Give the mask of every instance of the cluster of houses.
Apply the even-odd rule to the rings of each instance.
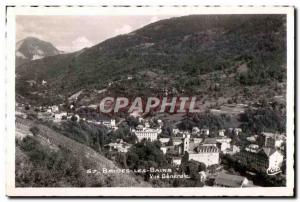
[[[159,140],[161,144],[161,151],[165,154],[169,153],[173,156],[172,163],[175,165],[180,165],[183,156],[187,155],[188,160],[194,160],[203,163],[207,166],[216,165],[220,164],[220,153],[232,155],[235,154],[239,154],[237,156],[251,162],[255,169],[265,171],[269,174],[279,171],[283,162],[284,157],[281,151],[284,147],[284,143],[286,138],[284,134],[263,133],[259,135],[255,136],[255,140],[258,144],[253,144],[249,141],[251,144],[242,149],[239,146],[232,144],[232,139],[225,135],[225,129],[217,130],[217,136],[213,138],[209,137],[210,131],[206,128],[200,129],[197,127],[193,127],[192,131],[181,131],[178,129],[173,129],[174,136],[169,138],[158,137],[161,132],[161,128],[150,128],[149,123],[144,125],[139,125],[134,129],[132,131],[136,136],[139,141],[146,139],[153,141]],[[243,130],[239,128],[230,128],[226,130],[232,134],[239,135]]]
[[[119,129],[118,128],[115,119],[99,120],[87,120],[86,118],[82,118],[77,114],[64,111],[60,110],[59,106],[55,105],[51,106],[43,106],[35,107],[34,109],[37,113],[37,117],[38,119],[52,121],[56,123],[59,123],[64,120],[72,120],[72,119],[77,122],[81,120],[96,125],[103,125],[110,129],[115,130]],[[31,105],[17,104],[16,115],[18,116],[22,116],[23,118],[27,118],[27,117],[26,113],[22,113],[23,108],[31,109]],[[70,108],[74,107],[71,104]]]
[[[161,138],[158,140],[162,143],[161,149],[164,154],[169,153],[173,155],[172,163],[175,165],[181,165],[181,159],[183,155],[187,155],[188,160],[194,160],[203,163],[207,166],[215,165],[220,163],[220,153],[235,153],[239,151],[239,147],[231,145],[231,138],[224,136],[219,136],[214,138],[206,137],[202,138],[194,137],[192,138],[190,134],[184,133],[182,137],[166,138]]]
[[[216,136],[212,138],[210,135],[210,130],[207,128],[203,128],[193,127],[191,131],[182,131],[176,128],[172,130],[173,136],[171,137],[159,137],[162,131],[163,122],[161,120],[157,120],[158,125],[155,128],[150,126],[149,121],[139,118],[140,125],[130,131],[137,137],[137,141],[139,142],[145,139],[152,141],[160,141],[161,145],[161,151],[165,154],[170,154],[172,157],[172,163],[177,166],[181,165],[182,157],[186,156],[188,160],[192,160],[203,163],[207,166],[218,165],[220,164],[220,153],[232,155],[237,154],[236,156],[251,163],[252,167],[257,170],[263,170],[271,175],[280,172],[284,159],[283,151],[285,150],[286,134],[270,133],[264,132],[258,135],[250,136],[246,138],[250,144],[243,148],[236,145],[232,144],[232,139],[225,135],[229,133],[238,136],[242,133],[242,128],[235,128],[221,129],[216,132]],[[87,120],[84,118],[80,119],[79,115],[60,111],[58,106],[54,105],[55,106],[43,107],[39,107],[37,111],[38,118],[43,119],[51,119],[55,122],[59,122],[63,120],[72,119],[72,117],[76,117],[76,121],[82,120],[95,125],[104,125],[110,129],[117,130],[118,128],[115,119],[105,120]],[[111,151],[115,151],[125,153],[129,150],[132,145],[120,140],[104,145]],[[216,179],[216,186],[232,186],[226,183],[230,177],[229,174],[223,174]],[[234,177],[239,182],[240,186],[245,186],[247,179]]]

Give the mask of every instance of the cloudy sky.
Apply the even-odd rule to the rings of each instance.
[[[85,47],[89,47],[119,34],[125,34],[140,28],[146,25],[157,21],[163,19],[174,17],[175,16],[17,16],[16,21],[16,40],[18,41],[30,36],[38,38],[52,43],[57,48],[63,51],[70,52],[79,50]]]

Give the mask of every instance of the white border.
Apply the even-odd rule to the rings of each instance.
[[[294,160],[294,7],[261,7],[257,6],[251,7],[198,7],[194,6],[182,7],[111,7],[97,7],[93,6],[79,7],[67,7],[63,6],[59,7],[7,7],[7,54],[6,78],[7,80],[6,90],[7,95],[6,100],[6,143],[7,147],[6,158],[6,170],[7,174],[6,185],[6,194],[9,196],[293,196],[294,180],[294,172],[293,168]],[[175,15],[206,14],[287,14],[287,98],[287,171],[290,175],[287,175],[287,187],[279,187],[229,188],[206,187],[202,188],[15,188],[15,135],[15,121],[15,67],[15,15],[111,15],[112,13],[115,15]]]

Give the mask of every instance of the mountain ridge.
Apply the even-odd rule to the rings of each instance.
[[[21,76],[17,79],[20,84],[32,79],[39,81],[46,80],[51,88],[37,86],[35,90],[47,89],[49,93],[67,95],[85,88],[96,89],[106,88],[115,81],[124,81],[127,85],[115,86],[114,92],[120,95],[127,94],[130,88],[137,91],[132,94],[153,94],[164,88],[174,88],[178,91],[193,93],[198,84],[202,82],[201,77],[212,72],[222,72],[227,75],[231,86],[239,83],[243,85],[263,85],[274,80],[282,81],[285,77],[285,30],[285,17],[276,15],[219,15],[215,16],[203,15],[192,15],[162,20],[145,26],[128,34],[116,36],[78,53],[72,53],[54,56],[30,62],[21,66],[16,73]],[[240,66],[244,66],[246,71],[236,71]],[[129,81],[125,78],[133,75],[134,80]],[[195,84],[186,84],[186,87],[182,86],[183,82],[191,82]],[[155,74],[159,76],[153,79],[149,74]],[[19,91],[24,92],[23,86]],[[149,81],[149,86],[144,84]]]

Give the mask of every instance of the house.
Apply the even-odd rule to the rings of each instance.
[[[242,129],[240,128],[234,128],[233,130],[234,134],[238,136],[242,131]]]
[[[160,128],[164,126],[162,125],[164,125],[162,120],[158,119],[157,122]]]
[[[283,134],[278,134],[275,139],[275,147],[277,148],[281,148],[284,144],[286,141],[286,136]]]
[[[121,141],[118,141],[114,143],[110,143],[104,146],[106,146],[111,152],[112,150],[123,153],[127,153],[129,149],[130,149],[132,145],[125,142],[122,141],[124,140],[119,140]]]
[[[52,112],[57,113],[59,111],[59,107],[56,105],[54,105],[50,107],[52,111]]]
[[[180,130],[176,128],[172,130],[172,133],[175,135],[179,133],[180,131]]]
[[[163,144],[165,144],[169,142],[170,140],[170,138],[159,138],[159,141]]]
[[[202,182],[204,182],[205,181],[207,176],[206,175],[205,171],[200,171],[199,174],[201,183]]]
[[[203,138],[192,138],[192,141],[195,143],[201,143],[203,140]]]
[[[209,134],[209,129],[205,128],[201,129],[200,130],[200,134],[206,136],[210,135]]]
[[[163,153],[164,154],[165,154],[169,151],[174,150],[174,146],[161,146],[160,149]]]
[[[221,136],[225,136],[225,131],[227,130],[224,129],[220,129],[222,130],[218,130],[218,135]]]
[[[224,137],[220,137],[216,139],[217,145],[220,149],[223,153],[224,152],[229,149],[231,148],[231,143],[230,145],[231,141],[231,138]]]
[[[253,135],[251,136],[250,136],[246,138],[247,140],[248,141],[252,143],[256,142],[258,136],[257,135]]]
[[[200,133],[200,129],[197,127],[193,127],[192,130],[192,134],[196,134]]]
[[[67,112],[60,112],[62,113],[58,113],[54,114],[54,121],[57,122],[58,122],[67,117]]]
[[[172,159],[172,163],[173,165],[177,165],[177,166],[181,165],[181,157],[173,157]]]
[[[240,152],[240,147],[236,145],[233,145],[229,148],[231,149],[228,149],[222,152],[225,154],[233,155],[239,152]]]
[[[245,149],[246,151],[254,153],[258,153],[260,150],[260,149],[259,145],[253,144],[248,145]]]
[[[184,138],[180,137],[173,137],[172,140],[173,140],[173,144],[176,146],[183,144],[182,143],[182,139]]]
[[[102,121],[102,124],[107,127],[110,128],[115,128],[116,126],[115,119],[109,119],[111,120],[106,120]]]
[[[249,182],[247,178],[242,176],[228,174],[221,172],[215,179],[214,186],[219,187],[224,187],[239,188],[247,186]]]

